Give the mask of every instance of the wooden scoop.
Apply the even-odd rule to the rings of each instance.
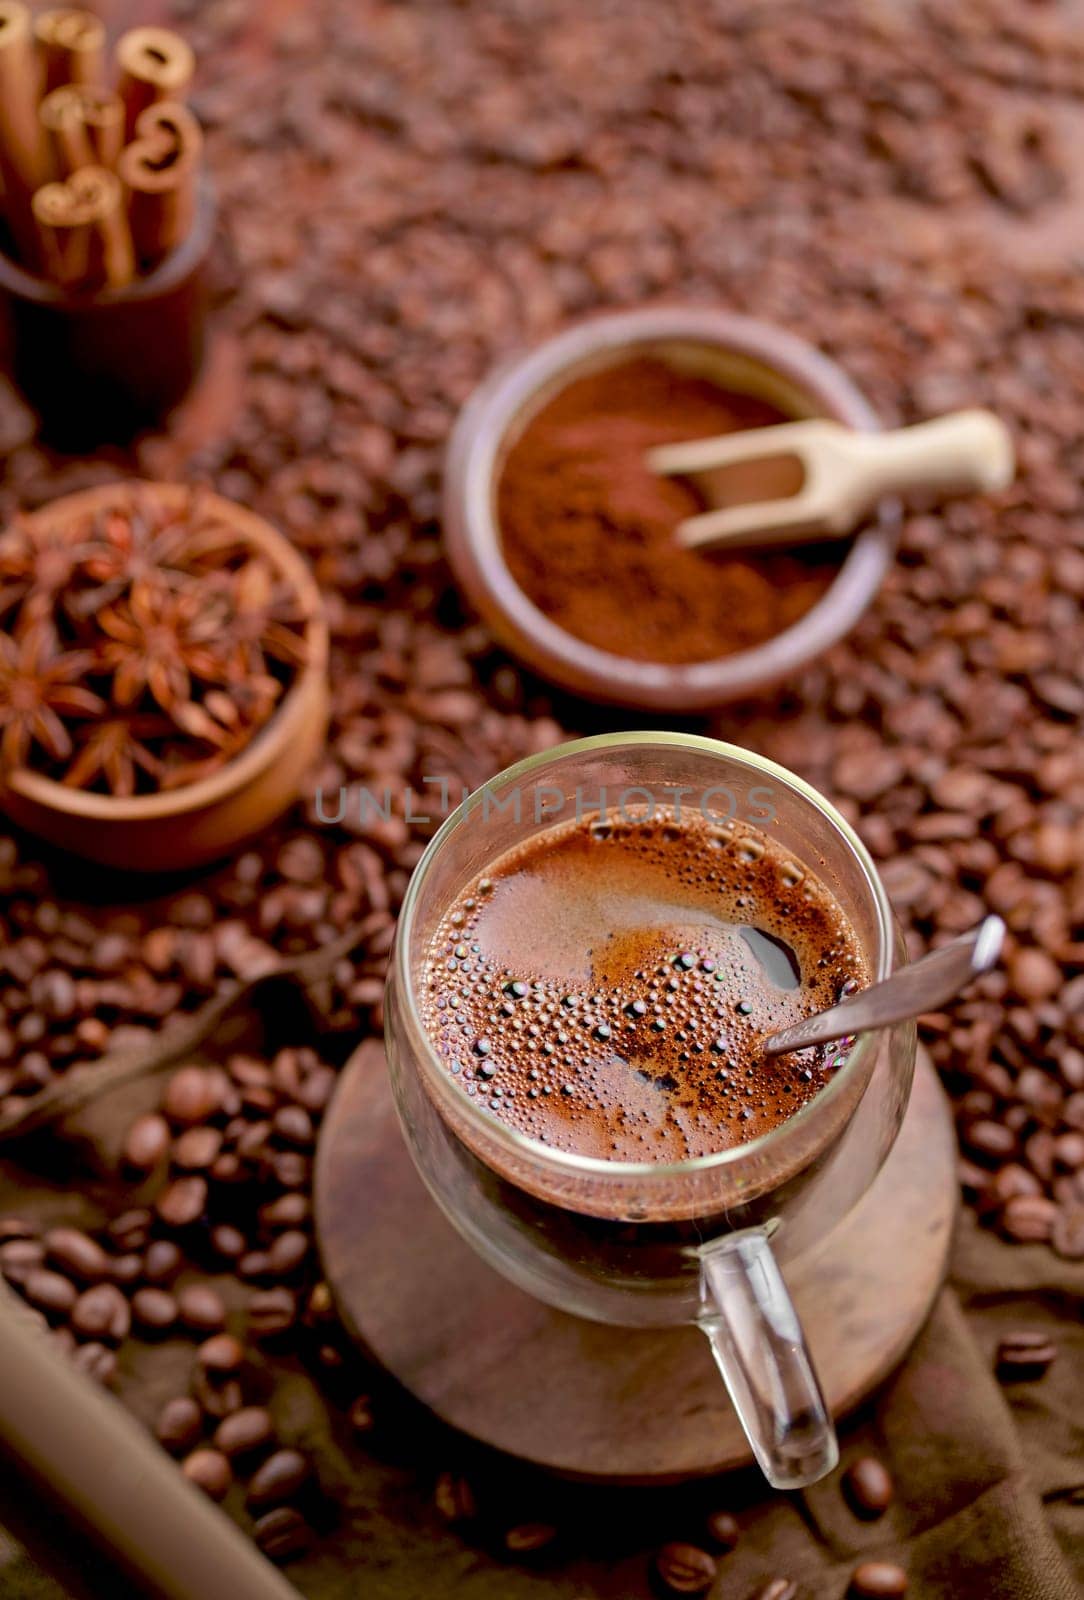
[[[714,508],[681,522],[676,533],[686,547],[733,545],[768,546],[834,538],[850,532],[881,497],[917,490],[940,495],[999,491],[1013,481],[1014,453],[1009,431],[997,416],[984,409],[969,409],[894,431],[861,433],[829,420],[813,419],[659,447],[648,453],[648,466],[658,474],[697,477],[747,463],[795,459],[803,472],[801,487],[791,495]],[[709,482],[704,487],[709,493],[720,486]]]

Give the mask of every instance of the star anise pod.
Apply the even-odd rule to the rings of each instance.
[[[248,560],[239,571],[216,575],[217,586],[228,598],[233,612],[224,638],[230,654],[232,681],[236,683],[263,674],[266,657],[295,669],[305,666],[308,656],[305,628],[310,616],[296,591],[280,577],[266,560],[256,557]]]
[[[84,546],[79,572],[91,580],[91,585],[76,594],[71,607],[74,614],[87,618],[115,601],[135,582],[156,582],[168,585],[181,581],[182,575],[175,566],[183,561],[189,530],[183,520],[176,518],[164,519],[161,510],[152,501],[142,505],[138,500],[131,507],[123,510],[108,508],[96,516]]]
[[[220,642],[227,611],[219,596],[205,594],[195,587],[174,592],[158,582],[135,582],[128,598],[99,612],[98,623],[107,639],[100,653],[101,664],[113,674],[113,702],[119,707],[133,706],[145,691],[175,721],[182,708],[194,704],[193,678],[213,683],[226,681],[227,669]]]
[[[56,761],[63,761],[71,754],[72,741],[64,720],[99,716],[106,708],[100,697],[79,684],[95,661],[90,651],[61,651],[51,622],[34,621],[17,637],[0,632],[0,767],[7,773],[26,766],[35,744]]]
[[[62,780],[65,785],[91,791],[101,780],[114,797],[128,797],[136,792],[140,773],[149,779],[148,788],[156,788],[162,772],[162,763],[144,741],[169,730],[169,722],[159,716],[112,718],[96,723],[82,742]]]
[[[72,529],[46,520],[36,522],[16,521],[0,535],[0,617],[21,606],[24,621],[29,622],[48,617],[61,597],[67,598],[85,548]]]

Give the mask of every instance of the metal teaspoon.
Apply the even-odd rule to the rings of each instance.
[[[973,929],[893,973],[890,977],[795,1025],[768,1036],[762,1047],[767,1055],[772,1056],[908,1020],[935,1009],[955,998],[973,979],[992,968],[998,960],[1006,930],[1002,918],[991,914]]]

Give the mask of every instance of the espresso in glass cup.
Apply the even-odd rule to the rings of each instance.
[[[778,1263],[817,1246],[873,1182],[902,1123],[915,1059],[913,1025],[771,1060],[757,1049],[764,1035],[834,1002],[842,991],[887,977],[898,954],[886,894],[857,835],[815,791],[784,769],[731,746],[690,735],[642,733],[579,740],[517,765],[479,790],[443,825],[414,873],[399,922],[386,1010],[389,1065],[401,1123],[417,1169],[446,1216],[486,1262],[539,1299],[580,1316],[636,1327],[696,1322],[705,1332],[757,1459],[773,1485],[789,1488],[814,1481],[836,1464],[835,1436]]]

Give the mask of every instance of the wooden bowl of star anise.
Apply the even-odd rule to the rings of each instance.
[[[199,487],[136,482],[107,485],[66,497],[17,520],[0,535],[0,805],[16,823],[59,846],[109,866],[153,872],[186,868],[225,856],[290,805],[323,743],[328,718],[327,631],[317,585],[300,555],[269,523],[243,507]]]

